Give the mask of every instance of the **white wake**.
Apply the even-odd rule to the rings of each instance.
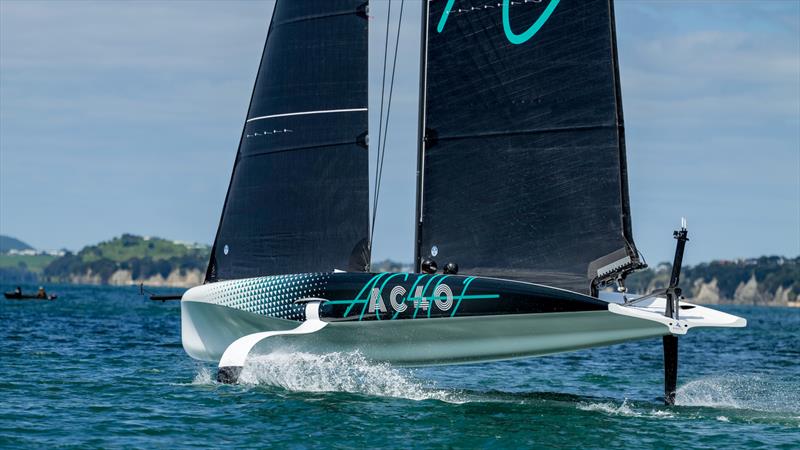
[[[377,396],[402,398],[414,400],[437,400],[453,403],[462,403],[466,401],[465,396],[455,391],[436,389],[434,384],[415,379],[409,370],[399,369],[388,364],[370,362],[359,353],[332,353],[320,355],[305,353],[273,353],[249,359],[239,378],[240,384],[252,386],[256,385],[280,387],[287,390],[305,392],[343,392]]]

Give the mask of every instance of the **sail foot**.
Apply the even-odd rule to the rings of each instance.
[[[633,272],[648,267],[641,260],[635,250],[625,247],[593,261],[589,264],[587,277],[592,281],[592,290],[595,291],[601,287],[606,286],[615,282],[621,284],[628,275]]]

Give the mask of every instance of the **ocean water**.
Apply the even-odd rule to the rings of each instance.
[[[678,407],[662,406],[662,368],[660,339],[520,361],[405,370],[367,361],[358,354],[275,354],[259,357],[245,368],[240,386],[217,385],[214,366],[191,360],[181,349],[179,304],[147,301],[132,288],[52,286],[60,298],[53,302],[1,301],[0,318],[0,448],[216,448],[220,447],[453,448],[800,448],[800,309],[727,307],[721,308],[749,319],[749,328],[734,330],[695,330],[681,340]]]

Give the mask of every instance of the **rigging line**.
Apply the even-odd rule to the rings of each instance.
[[[382,84],[379,120],[378,137],[378,148],[380,149],[381,136],[383,128],[383,117],[386,79],[386,68],[388,52],[388,44],[392,1],[389,0],[387,11],[386,29],[384,46],[383,61]],[[375,213],[377,196],[373,195],[373,214],[369,238],[370,264],[371,266],[371,253],[374,231],[376,214]],[[380,164],[380,151],[376,156],[376,168],[375,189],[377,192],[378,171]]]
[[[385,128],[383,132],[383,143],[379,142],[380,161],[379,168],[376,174],[375,203],[373,209],[373,233],[378,204],[379,200],[380,186],[382,178],[382,172],[385,159],[385,151],[388,132],[389,120],[393,95],[393,88],[396,70],[396,66],[398,54],[399,40],[405,0],[401,0],[400,13],[397,28],[392,68],[392,73],[390,81],[389,93],[386,117]]]

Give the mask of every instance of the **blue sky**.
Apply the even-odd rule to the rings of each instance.
[[[271,2],[253,1],[225,2],[113,2],[0,0],[0,233],[18,237],[39,248],[80,247],[127,232],[207,243],[213,241],[272,6]],[[650,263],[669,259],[674,245],[670,235],[682,215],[688,217],[692,241],[687,251],[687,262],[775,254],[794,256],[800,253],[800,2],[789,0],[617,0],[616,7],[627,137],[634,237]],[[408,0],[401,35],[399,67],[376,232],[375,257],[410,261],[412,256],[417,89],[419,2]],[[386,1],[372,1],[371,88],[379,91]],[[372,120],[376,125],[379,95],[371,95]]]

